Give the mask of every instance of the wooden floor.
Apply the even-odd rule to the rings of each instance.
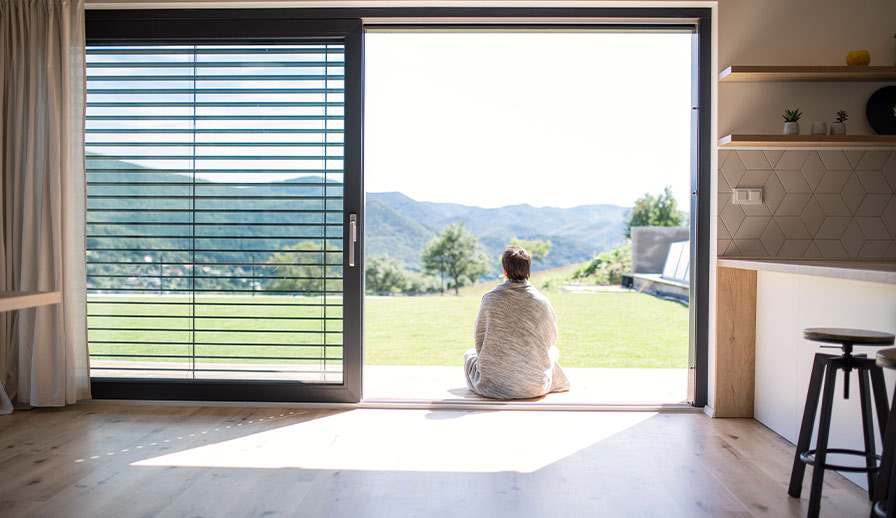
[[[640,412],[556,412],[534,411],[465,412],[442,410],[330,410],[79,405],[65,409],[21,411],[0,418],[0,517],[29,516],[66,517],[269,517],[292,516],[327,517],[481,516],[496,517],[804,517],[808,487],[800,501],[786,495],[793,446],[753,420],[711,419],[701,414],[660,414]],[[831,472],[826,476],[822,517],[866,517],[869,509],[866,492]]]

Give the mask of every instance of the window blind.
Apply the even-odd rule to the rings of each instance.
[[[88,339],[93,377],[287,380],[342,383],[344,48],[339,44],[305,43],[297,45],[88,46],[86,139],[87,191]]]

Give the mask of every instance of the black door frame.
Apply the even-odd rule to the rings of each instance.
[[[362,374],[361,350],[363,286],[363,231],[357,231],[358,242],[350,246],[349,215],[355,213],[359,222],[363,222],[363,149],[362,145],[363,115],[363,27],[359,19],[307,20],[294,18],[226,17],[198,20],[178,11],[114,11],[111,17],[102,16],[101,11],[87,11],[87,45],[192,44],[228,44],[310,42],[343,43],[345,48],[344,126],[344,181],[343,210],[344,216],[343,257],[343,383],[327,383],[253,380],[198,380],[127,378],[91,378],[92,397],[102,399],[145,399],[168,400],[280,402],[357,402],[361,400]],[[355,261],[350,264],[348,251],[354,249]],[[228,15],[241,14],[232,10]]]
[[[708,376],[711,165],[711,90],[712,84],[711,41],[712,8],[512,8],[494,7],[472,8],[432,7],[396,8],[353,8],[134,10],[87,10],[86,15],[86,35],[88,44],[233,42],[238,43],[282,42],[306,39],[342,39],[346,44],[345,195],[345,214],[357,213],[359,224],[355,268],[345,267],[345,287],[344,384],[335,386],[302,383],[225,381],[182,381],[126,379],[92,379],[92,389],[94,398],[293,402],[359,402],[362,396],[363,267],[363,208],[363,20],[438,19],[442,27],[510,28],[514,27],[691,28],[696,34],[694,107],[696,128],[692,144],[691,277],[691,355],[689,366],[693,392],[689,394],[690,404],[702,408],[707,402]],[[568,20],[582,18],[582,24],[568,24]],[[552,25],[551,20],[561,18],[563,22]],[[432,29],[440,24],[423,24]],[[483,21],[491,18],[497,21],[493,24]]]

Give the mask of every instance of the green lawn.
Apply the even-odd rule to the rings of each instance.
[[[679,304],[632,292],[573,293],[559,290],[544,290],[559,317],[561,365],[572,367],[686,368],[688,348],[688,309]],[[327,307],[327,328],[322,323],[323,310],[319,307],[301,305],[318,303],[318,299],[298,297],[210,297],[205,300],[217,304],[198,307],[196,321],[195,341],[221,345],[197,345],[194,353],[213,357],[203,361],[211,363],[247,362],[234,356],[265,357],[251,363],[307,363],[297,357],[320,358],[327,343],[326,356],[337,364],[341,358],[340,306]],[[419,296],[369,297],[365,298],[365,363],[379,365],[462,365],[462,353],[472,345],[473,327],[481,296],[498,282],[463,288],[459,297],[452,294]],[[134,355],[129,358],[97,358],[126,360],[171,361],[154,355],[180,355],[188,357],[193,354],[190,307],[185,299],[172,296],[154,297],[89,297],[91,353]],[[534,275],[533,282],[541,286],[548,278],[568,275],[568,268]],[[136,310],[147,316],[132,316]],[[151,342],[177,342],[171,345]]]
[[[679,304],[636,293],[576,293],[553,291],[545,292],[558,315],[559,343],[562,365],[572,367],[686,368],[687,364],[688,340],[688,310]],[[383,365],[462,365],[462,353],[473,344],[473,328],[481,295],[471,294],[446,296],[402,297],[367,297],[365,314],[365,363]]]

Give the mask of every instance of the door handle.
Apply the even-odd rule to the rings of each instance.
[[[355,267],[355,244],[357,241],[357,214],[351,213],[349,220],[349,267]]]

